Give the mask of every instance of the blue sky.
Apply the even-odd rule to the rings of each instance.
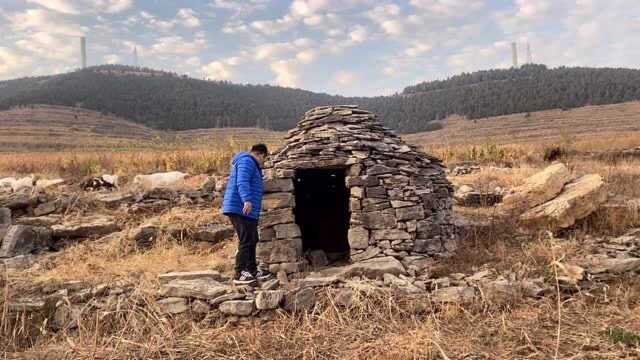
[[[344,0],[190,0],[184,1],[140,0],[3,0],[0,4],[0,79],[57,73],[76,69],[79,65],[79,36],[87,36],[89,65],[109,63],[132,64],[134,46],[138,50],[140,65],[186,74],[198,78],[218,79],[241,83],[268,83],[336,94],[373,96],[391,94],[419,81],[439,79],[462,72],[511,66],[510,42],[518,42],[520,63],[527,61],[526,44],[530,44],[533,61],[547,65],[637,67],[640,60],[640,0]]]

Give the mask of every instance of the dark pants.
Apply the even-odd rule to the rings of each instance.
[[[229,217],[234,227],[239,239],[238,251],[236,255],[235,272],[239,273],[242,271],[247,271],[255,275],[257,270],[256,251],[256,247],[259,239],[257,226],[259,221],[234,214],[228,214],[227,216]]]

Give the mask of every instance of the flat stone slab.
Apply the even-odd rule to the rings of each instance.
[[[110,234],[121,229],[113,218],[98,216],[96,217],[79,219],[74,221],[66,221],[61,224],[52,226],[53,234],[53,238],[80,238]]]
[[[181,280],[173,280],[161,286],[159,294],[164,297],[174,297],[195,298],[209,300],[214,299],[229,292],[233,289],[232,287],[214,280],[199,278],[201,279]]]
[[[381,278],[386,274],[398,275],[402,274],[406,274],[406,270],[400,261],[392,257],[382,257],[367,260],[340,267],[331,267],[315,272],[311,273],[306,277],[297,281],[300,286],[308,286],[312,287],[327,286],[356,276],[360,276],[373,279]]]
[[[522,209],[524,210],[532,208],[552,199],[560,193],[565,185],[572,179],[569,171],[565,165],[561,163],[557,163],[548,167],[527,179],[524,184],[513,189],[503,197],[502,208],[506,210]]]
[[[599,206],[605,202],[607,198],[607,194],[602,177],[597,174],[590,174],[582,177],[566,185],[561,193],[554,199],[536,207],[522,214],[520,218],[524,225],[528,227],[543,226],[554,228],[566,228],[572,226],[578,220],[586,217],[596,210]]]
[[[179,272],[174,272],[162,274],[157,277],[162,285],[170,282],[174,280],[200,280],[198,279],[212,280],[218,282],[225,282],[229,280],[227,277],[214,270],[203,270],[199,271]]]

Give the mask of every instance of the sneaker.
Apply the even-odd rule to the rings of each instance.
[[[262,270],[258,270],[255,276],[259,281],[266,281],[272,278],[272,274],[270,272]]]
[[[250,272],[246,271],[240,271],[242,272],[236,274],[232,282],[236,285],[250,285],[256,283],[256,279]]]

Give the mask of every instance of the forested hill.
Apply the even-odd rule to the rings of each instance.
[[[529,112],[559,108],[565,109],[591,105],[612,104],[640,99],[640,70],[620,68],[594,68],[564,67],[549,69],[543,65],[529,64],[521,67],[502,70],[491,70],[465,73],[440,81],[425,82],[404,88],[403,95],[416,96],[445,114],[458,114],[472,119],[516,113]]]
[[[438,128],[436,121],[454,113],[473,118],[558,108],[567,108],[593,104],[608,104],[640,99],[640,71],[628,69],[565,68],[549,69],[541,65],[526,65],[519,69],[483,71],[455,76],[447,80],[424,83],[406,88],[402,94],[384,97],[348,97],[334,96],[296,89],[264,85],[240,85],[224,82],[199,80],[165,72],[117,65],[105,65],[53,76],[19,79],[0,82],[0,109],[33,104],[76,106],[116,115],[154,128],[179,130],[218,127],[258,127],[281,130],[293,127],[304,112],[313,106],[339,104],[355,104],[377,113],[387,125],[402,132],[416,132]]]

